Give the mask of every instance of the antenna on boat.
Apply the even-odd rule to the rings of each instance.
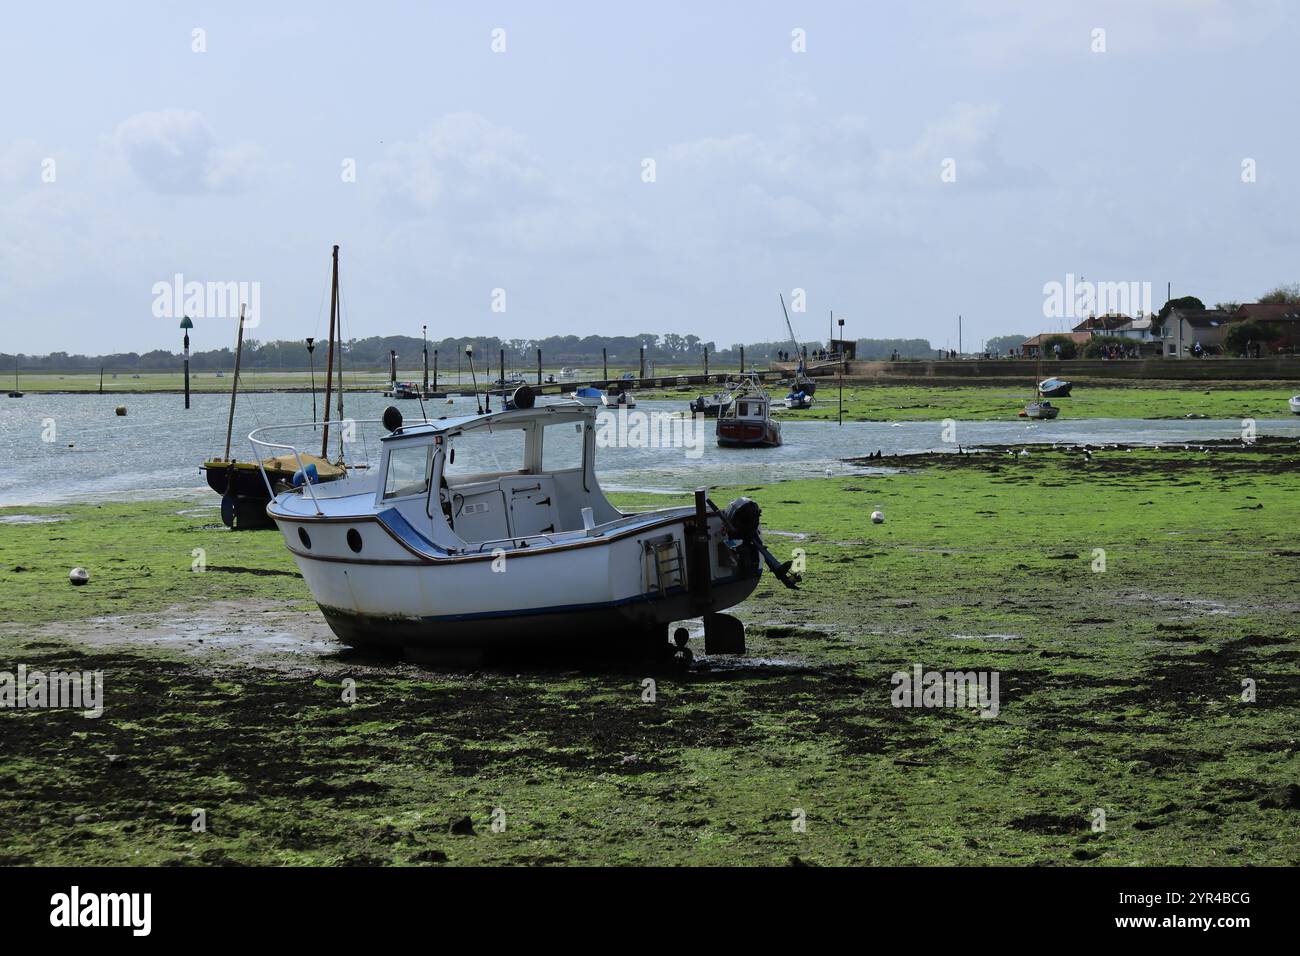
[[[476,375],[473,360],[473,348],[472,343],[467,343],[465,347],[465,353],[469,362],[472,380],[472,385],[476,402],[477,409],[479,414],[483,414],[484,412],[477,390]]]
[[[421,410],[421,418],[427,421],[428,417],[423,404],[425,396],[429,389],[429,376],[427,340],[427,325],[422,325],[423,378],[422,387],[418,394],[418,397]]]

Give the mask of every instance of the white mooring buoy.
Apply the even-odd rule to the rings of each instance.
[[[69,573],[69,580],[74,585],[83,585],[89,582],[89,574],[86,569],[78,567],[72,569]]]
[[[874,524],[880,524],[884,522],[884,516],[882,511],[877,510],[872,512],[871,519]]]

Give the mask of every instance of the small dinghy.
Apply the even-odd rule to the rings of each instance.
[[[327,484],[308,483],[279,493],[267,508],[332,630],[347,645],[398,649],[414,656],[468,653],[477,657],[497,647],[549,648],[554,644],[646,649],[650,653],[674,653],[666,635],[670,622],[703,616],[707,653],[742,653],[743,625],[722,611],[745,600],[757,586],[763,562],[792,589],[799,577],[767,551],[759,537],[759,505],[744,497],[719,510],[700,489],[692,506],[623,514],[607,500],[596,477],[596,410],[569,402],[527,408],[528,396],[516,395],[517,409],[405,424],[395,406],[384,410],[381,459],[375,474],[350,474]],[[248,436],[258,449],[291,447],[263,437],[272,430],[303,426],[266,426]]]
[[[1297,395],[1290,398],[1289,403],[1290,410],[1295,414],[1300,414],[1300,395]]]

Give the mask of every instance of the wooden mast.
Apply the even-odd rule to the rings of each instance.
[[[338,245],[334,245],[332,255],[332,286],[328,341],[328,351],[326,385],[324,400],[323,431],[321,450],[321,458],[328,461],[328,447],[331,391],[332,385],[335,342],[335,323],[337,308],[338,276]]]
[[[229,461],[230,457],[233,423],[242,352],[242,338],[244,326],[244,304],[241,303],[237,339],[237,345],[233,377],[224,456],[223,460]]]

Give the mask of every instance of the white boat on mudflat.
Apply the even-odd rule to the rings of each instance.
[[[1297,395],[1290,398],[1289,403],[1289,407],[1292,412],[1296,414],[1300,414],[1300,395]]]
[[[703,616],[709,653],[737,653],[743,650],[743,625],[722,611],[748,598],[760,579],[760,557],[791,588],[799,579],[761,545],[758,504],[742,497],[721,511],[698,490],[693,505],[625,515],[607,501],[594,468],[596,411],[573,402],[405,424],[395,407],[385,411],[381,458],[376,470],[321,484],[310,484],[276,495],[267,508],[333,632],[349,645],[390,647],[418,655],[443,650],[482,652],[498,647],[551,647],[551,643],[668,650],[669,623]],[[249,435],[256,448],[297,450],[267,437],[273,429],[311,426],[268,426]]]
[[[636,408],[636,399],[630,391],[612,387],[601,395],[601,401],[604,406],[610,408]]]

